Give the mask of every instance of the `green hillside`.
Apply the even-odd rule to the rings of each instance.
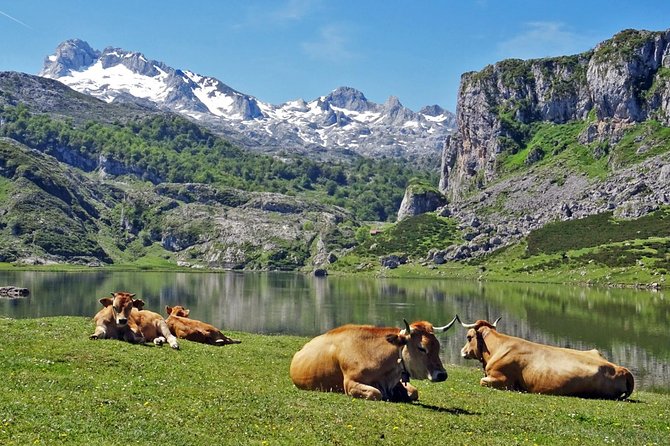
[[[388,276],[425,276],[517,281],[566,283],[584,283],[610,285],[623,284],[645,286],[652,284],[664,286],[670,266],[670,207],[663,207],[658,211],[636,219],[616,219],[609,213],[598,214],[581,219],[553,222],[531,233],[519,242],[484,255],[470,259],[436,264],[425,257],[429,250],[443,250],[463,242],[463,234],[453,221],[430,214],[409,218],[399,223],[386,226],[380,233],[373,236],[365,234],[360,244],[331,267],[334,272],[350,272],[361,271]],[[381,267],[380,258],[399,253],[408,255],[408,263],[395,269]]]
[[[436,184],[438,173],[414,167],[401,160],[359,158],[351,163],[324,163],[301,157],[287,156],[281,159],[240,149],[191,122],[175,115],[156,114],[138,121],[110,124],[92,121],[77,126],[72,119],[58,119],[48,115],[31,113],[27,107],[20,104],[16,106],[7,105],[0,107],[0,134],[87,171],[98,169],[98,160],[101,156],[118,163],[118,170],[153,183],[200,183],[220,185],[251,191],[266,191],[314,197],[324,203],[340,206],[350,210],[358,219],[387,221],[394,219],[408,181],[412,178],[421,178]]]

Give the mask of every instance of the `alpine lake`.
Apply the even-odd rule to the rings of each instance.
[[[436,325],[446,325],[457,313],[464,322],[486,319],[492,321],[499,317],[498,331],[545,344],[580,349],[597,348],[607,359],[630,369],[636,378],[636,388],[670,393],[670,298],[668,291],[584,287],[563,285],[440,280],[434,279],[391,279],[350,276],[315,277],[297,273],[113,272],[100,270],[89,272],[0,271],[0,286],[11,285],[30,289],[29,296],[21,298],[0,298],[0,317],[33,318],[56,316],[76,316],[91,317],[101,308],[99,300],[114,291],[128,291],[145,301],[145,308],[165,315],[165,306],[181,305],[191,310],[190,317],[208,322],[226,331],[294,335],[311,337],[343,324],[350,323],[404,327],[404,321],[427,320]],[[480,364],[460,358],[460,350],[465,341],[465,329],[456,324],[446,333],[437,335],[442,347],[441,355],[446,368],[451,364],[462,364],[477,368]]]

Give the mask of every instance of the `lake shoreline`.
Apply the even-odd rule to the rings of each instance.
[[[353,272],[354,271],[327,270],[324,276],[342,277],[351,276],[375,278],[468,280],[483,282],[526,283],[566,285],[575,285],[587,287],[597,287],[648,290],[667,290],[670,285],[663,282],[604,282],[589,280],[564,280],[552,279],[541,276],[536,278],[530,277],[526,274],[516,274],[510,273],[504,277],[499,274],[485,276],[479,270],[475,271],[472,266],[456,264],[448,268],[436,269],[422,268],[418,270],[416,265],[402,266],[396,269],[383,268],[378,270]],[[314,269],[306,269],[286,271],[282,270],[246,270],[215,268],[192,268],[180,266],[168,267],[146,266],[129,264],[101,266],[95,267],[62,263],[43,265],[22,265],[0,262],[0,271],[70,272],[155,272],[204,273],[270,273],[303,274],[309,276],[315,275]]]

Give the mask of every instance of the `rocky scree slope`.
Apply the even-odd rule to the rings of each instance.
[[[414,112],[403,106],[393,95],[382,105],[368,100],[361,92],[349,87],[341,87],[326,95],[307,102],[301,99],[276,105],[263,102],[252,96],[235,90],[217,79],[170,67],[161,62],[150,60],[140,53],[109,47],[102,51],[94,50],[83,40],[71,39],[60,44],[53,55],[48,56],[39,75],[58,80],[78,91],[112,103],[131,103],[142,106],[152,106],[186,115],[233,141],[246,147],[273,152],[285,151],[314,155],[322,158],[347,156],[350,152],[366,156],[390,156],[413,157],[439,154],[446,137],[454,127],[454,114],[435,105],[424,107],[420,112]]]

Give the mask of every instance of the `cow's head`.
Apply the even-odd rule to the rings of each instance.
[[[144,302],[139,299],[133,299],[136,294],[124,292],[115,292],[111,293],[112,297],[107,297],[100,299],[100,303],[105,307],[111,306],[116,324],[120,326],[126,325],[130,316],[132,309],[135,308],[142,309]]]
[[[440,345],[434,333],[436,331],[445,331],[449,329],[456,319],[455,317],[449,324],[443,327],[434,327],[431,323],[424,321],[413,322],[410,326],[405,320],[406,328],[402,330],[396,335],[388,335],[387,340],[398,347],[402,347],[401,354],[404,365],[412,378],[419,379],[428,379],[435,382],[445,381],[447,378],[447,373],[439,357]]]
[[[482,360],[486,347],[484,341],[490,330],[496,330],[497,323],[501,318],[499,317],[493,324],[485,320],[478,320],[474,323],[470,324],[465,324],[458,319],[462,326],[468,329],[466,336],[466,342],[461,351],[462,358],[471,359]]]
[[[166,312],[168,316],[175,316],[184,317],[188,318],[189,316],[190,310],[178,305],[174,306],[175,307],[166,306]]]

